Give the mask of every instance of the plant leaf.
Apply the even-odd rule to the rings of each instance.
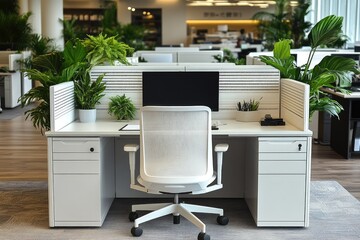
[[[274,44],[274,48],[273,53],[275,58],[283,59],[287,59],[290,58],[291,54],[290,55],[291,40],[289,39],[285,39],[280,41]]]
[[[312,29],[309,34],[309,38],[311,47],[314,48],[318,47],[321,45],[325,45],[330,44],[338,40],[339,36],[342,33],[342,29],[341,31],[343,21],[343,17],[333,16],[335,15],[330,15],[320,20]]]

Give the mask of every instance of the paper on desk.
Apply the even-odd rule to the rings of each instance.
[[[139,131],[140,129],[140,125],[138,124],[127,124],[120,129],[120,130],[125,131]]]

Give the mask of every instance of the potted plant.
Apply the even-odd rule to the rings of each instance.
[[[331,15],[319,21],[312,29],[309,34],[309,40],[311,48],[307,62],[304,66],[297,66],[294,58],[290,53],[291,40],[285,39],[274,44],[273,56],[260,56],[261,61],[278,69],[279,69],[282,78],[288,78],[300,81],[309,84],[310,88],[310,100],[309,98],[310,110],[309,114],[310,119],[315,111],[324,111],[328,113],[332,116],[337,116],[343,109],[340,104],[329,96],[326,92],[322,91],[323,87],[333,88],[344,93],[349,92],[341,87],[347,83],[351,83],[352,73],[358,74],[356,62],[352,59],[336,56],[326,56],[314,67],[310,69],[311,63],[317,48],[321,46],[326,46],[335,42],[339,39],[343,37],[342,30],[342,26],[343,18]]]
[[[35,107],[25,112],[26,119],[30,119],[32,122],[34,127],[40,129],[42,134],[46,131],[50,130],[50,113],[49,90],[50,86],[75,79],[79,71],[84,65],[80,63],[85,60],[86,53],[81,45],[74,45],[71,43],[66,43],[63,52],[57,51],[40,55],[35,57],[31,61],[31,67],[22,70],[29,78],[40,82],[40,84],[30,90],[19,98],[22,107],[24,107],[35,102],[36,103]]]
[[[134,49],[122,42],[117,41],[115,36],[107,37],[107,35],[101,33],[97,36],[88,35],[87,39],[81,40],[82,43],[86,49],[87,53],[86,57],[91,66],[100,65],[98,64],[108,63],[114,65],[116,61],[120,62],[122,64],[126,65],[130,65],[126,57],[132,55]]]
[[[76,106],[79,110],[79,118],[80,122],[95,122],[96,118],[96,105],[101,102],[99,101],[105,94],[103,93],[106,88],[106,83],[102,81],[104,76],[105,75],[101,75],[94,81],[91,80],[90,69],[85,69],[82,74],[79,74],[77,79],[74,80],[74,90],[75,96]]]
[[[260,115],[258,109],[260,104],[260,100],[263,98],[261,98],[257,100],[253,99],[251,99],[247,101],[244,100],[237,103],[237,110],[236,119],[237,121],[248,122],[259,121],[260,119]]]
[[[112,116],[116,117],[117,120],[130,120],[134,119],[136,111],[136,108],[130,98],[126,97],[125,94],[121,96],[118,95],[110,98],[108,113]]]

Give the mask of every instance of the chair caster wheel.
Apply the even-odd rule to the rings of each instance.
[[[200,232],[198,235],[198,240],[210,240],[210,235],[205,234],[207,233]]]
[[[173,224],[180,224],[180,215],[175,216],[177,215],[173,215]]]
[[[131,233],[134,237],[138,237],[142,235],[143,231],[141,228],[137,227],[132,227],[131,232]]]
[[[218,216],[217,219],[217,223],[220,225],[227,225],[229,221],[229,218],[225,216]]]
[[[137,220],[138,216],[137,212],[130,212],[128,217],[131,222],[133,222],[136,218]]]

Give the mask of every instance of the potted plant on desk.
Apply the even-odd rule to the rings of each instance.
[[[110,98],[108,113],[112,116],[116,117],[117,120],[130,120],[134,119],[136,111],[136,108],[131,99],[127,97],[126,97],[124,93],[122,96],[118,95],[111,97]]]
[[[236,119],[237,121],[248,122],[252,122],[259,121],[260,119],[260,114],[258,110],[260,104],[260,100],[263,99],[261,97],[259,100],[251,99],[248,101],[243,100],[241,103],[241,101],[237,103],[237,110]]]
[[[79,118],[80,122],[95,122],[96,118],[96,110],[95,106],[99,103],[99,101],[105,94],[103,93],[106,87],[106,83],[102,81],[104,75],[100,75],[95,81],[92,81],[90,76],[89,69],[85,69],[82,74],[79,74],[77,79],[74,82],[74,90],[75,94],[76,106],[79,110]]]

